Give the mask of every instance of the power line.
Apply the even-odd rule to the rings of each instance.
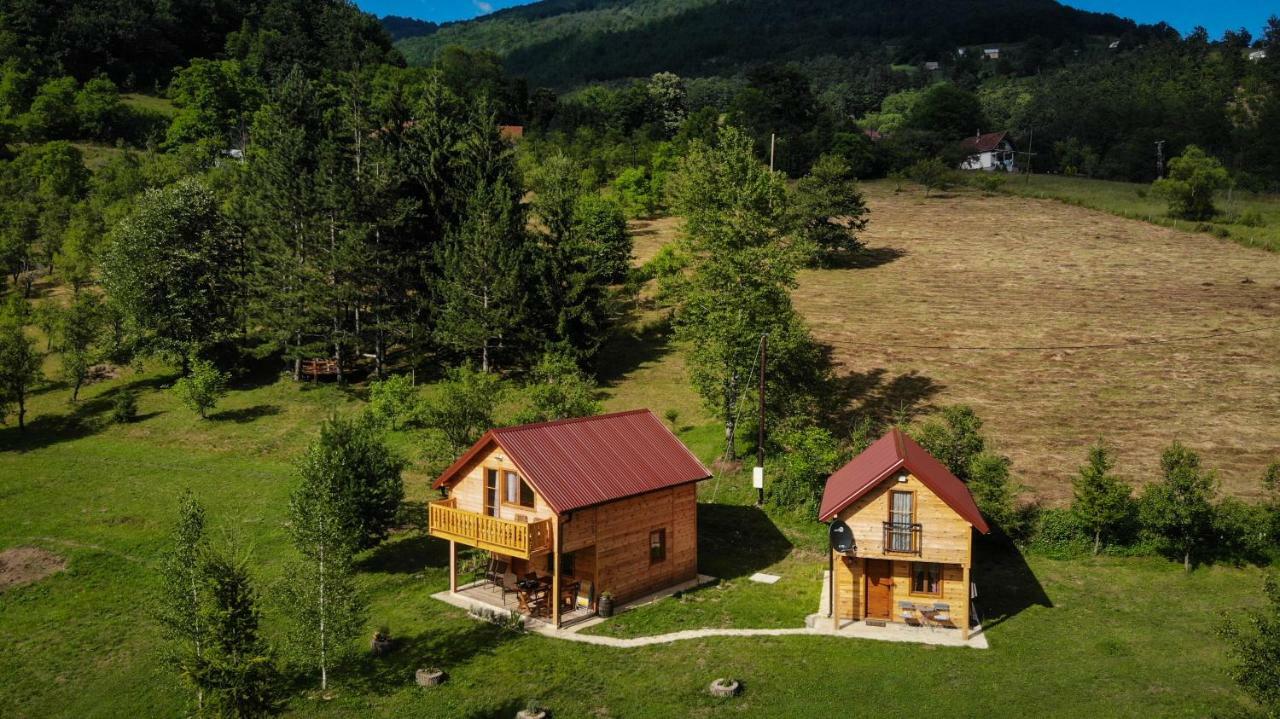
[[[831,344],[838,344],[861,347],[878,347],[889,346],[907,349],[938,350],[945,351],[1038,351],[1112,349],[1124,349],[1145,346],[1199,341],[1264,332],[1280,327],[1280,323],[1241,330],[1232,330],[1209,334],[1153,338],[1128,342],[1091,344],[1063,345],[964,346],[906,344],[895,342],[861,342],[849,340],[835,339],[821,340]]]

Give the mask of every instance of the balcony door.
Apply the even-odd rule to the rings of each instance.
[[[890,493],[890,512],[889,551],[900,552],[909,552],[913,550],[911,525],[914,521],[914,492],[894,491]]]
[[[484,494],[484,514],[493,517],[497,517],[500,497],[499,490],[499,471],[496,469],[484,468],[485,477]]]

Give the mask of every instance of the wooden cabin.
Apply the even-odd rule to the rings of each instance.
[[[429,505],[429,534],[450,542],[450,592],[458,593],[458,545],[468,545],[492,554],[490,580],[513,592],[512,581],[544,581],[552,598],[544,614],[558,628],[565,608],[584,607],[594,611],[600,593],[607,592],[620,604],[697,578],[697,513],[696,484],[712,474],[648,409],[490,430],[434,481],[447,497]]]
[[[965,483],[896,427],[827,479],[819,515],[822,522],[842,521],[852,532],[855,547],[844,553],[833,551],[831,591],[834,623],[854,621],[893,622],[957,628],[967,640],[971,618],[971,579],[974,531],[990,532]]]

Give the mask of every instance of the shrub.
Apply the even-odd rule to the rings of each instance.
[[[1262,609],[1248,611],[1243,619],[1224,624],[1218,632],[1229,644],[1228,654],[1233,662],[1229,672],[1237,684],[1264,709],[1257,716],[1276,717],[1275,707],[1280,706],[1280,662],[1276,661],[1280,653],[1280,579],[1270,575],[1263,581],[1266,606]]]
[[[594,380],[584,374],[570,356],[564,353],[547,352],[533,371],[533,381],[525,390],[529,405],[516,416],[517,423],[530,423],[569,418],[590,416],[599,414],[601,408],[595,397],[598,388]]]
[[[904,171],[907,178],[924,187],[928,196],[932,190],[946,190],[953,184],[954,176],[953,172],[941,159],[934,157],[915,162]]]
[[[830,473],[836,469],[841,458],[837,442],[827,430],[814,426],[784,428],[774,434],[774,439],[784,450],[780,459],[775,462],[776,477],[766,484],[766,501],[769,506],[803,515],[815,515],[818,507],[825,482]]]
[[[201,419],[207,418],[207,413],[216,406],[218,400],[226,394],[228,375],[217,368],[213,363],[206,360],[196,359],[191,362],[190,373],[178,381],[174,386],[174,391],[185,406],[198,413]]]
[[[371,419],[380,426],[398,430],[421,422],[422,402],[410,377],[406,375],[397,375],[371,384],[368,412]]]
[[[1084,556],[1090,553],[1092,545],[1087,528],[1082,525],[1077,514],[1069,510],[1053,508],[1041,511],[1034,526],[1030,549],[1040,554],[1058,559],[1064,559]]]
[[[968,184],[987,194],[995,194],[1001,190],[1007,182],[1007,178],[990,172],[975,172],[967,175],[966,179]]]
[[[974,459],[986,449],[985,440],[981,431],[983,423],[972,408],[966,405],[951,405],[943,408],[937,415],[927,418],[912,434],[925,450],[945,465],[962,481],[970,480],[970,466]]]
[[[130,423],[136,420],[138,412],[137,405],[137,394],[133,391],[128,389],[124,389],[115,395],[112,404],[112,420],[117,423],[124,424]]]
[[[1211,530],[1213,539],[1212,548],[1217,559],[1235,563],[1264,563],[1275,549],[1271,531],[1269,508],[1261,505],[1249,504],[1232,497],[1225,497],[1214,506]]]
[[[1241,213],[1235,220],[1235,224],[1237,224],[1252,228],[1259,228],[1267,226],[1266,220],[1260,212],[1251,210]]]
[[[987,450],[972,457],[968,467],[969,488],[978,507],[986,518],[1013,540],[1020,541],[1027,539],[1030,535],[1038,508],[1033,505],[1018,506],[1017,497],[1020,487],[1010,475],[1011,461],[1006,457]]]

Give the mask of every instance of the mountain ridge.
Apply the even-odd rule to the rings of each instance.
[[[876,0],[547,0],[506,9],[474,20],[443,25],[429,36],[403,39],[397,45],[412,64],[427,64],[443,48],[452,45],[494,51],[503,57],[509,71],[539,84],[562,88],[647,75],[664,69],[690,76],[730,74],[750,65],[773,61],[801,61],[826,55],[851,56],[889,48],[897,55],[937,60],[961,46],[1023,42],[1037,36],[1056,44],[1075,42],[1094,36],[1121,36],[1138,28],[1137,23],[1116,16],[1073,9],[1052,0],[939,0],[926,4]]]

